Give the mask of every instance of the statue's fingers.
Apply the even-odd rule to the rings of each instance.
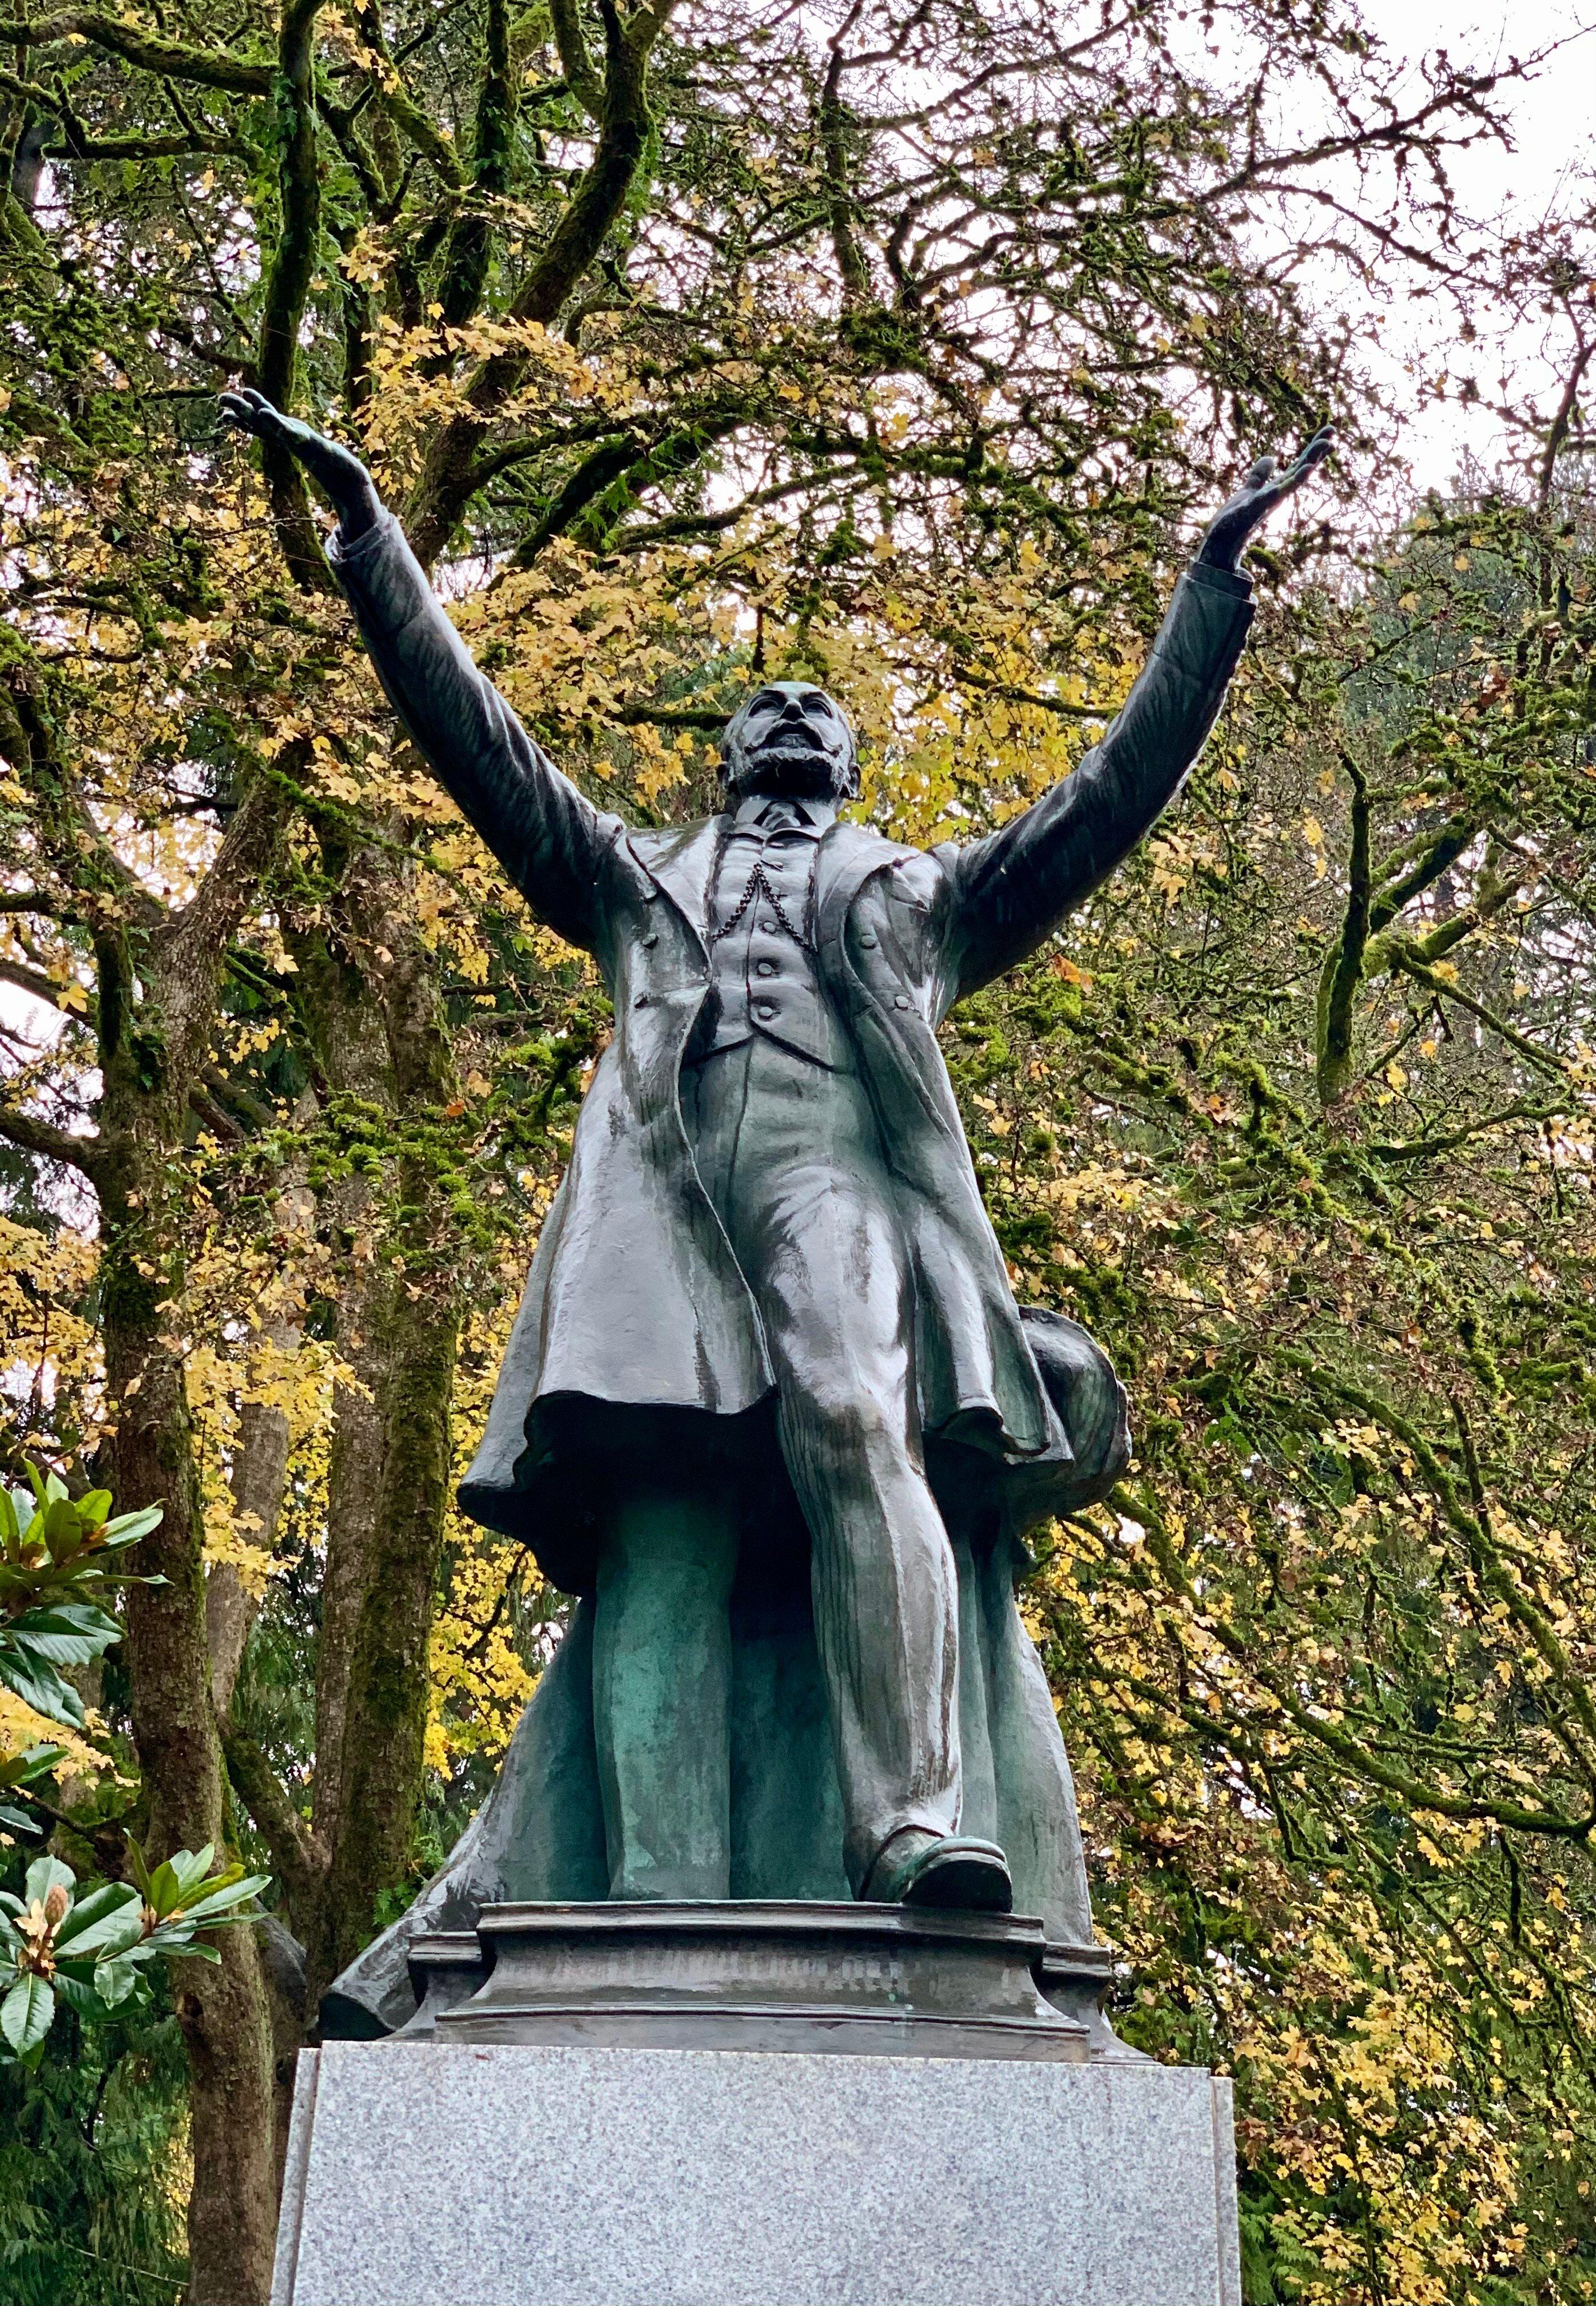
[[[1299,454],[1287,477],[1289,485],[1294,488],[1329,457],[1336,446],[1336,435],[1333,428],[1327,425],[1315,433]]]
[[[1272,456],[1267,456],[1256,461],[1246,475],[1244,484],[1249,489],[1260,489],[1267,486],[1275,478],[1277,469],[1277,459]]]

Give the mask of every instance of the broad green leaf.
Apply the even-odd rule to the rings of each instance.
[[[142,1935],[141,1900],[131,1885],[120,1883],[102,1884],[77,1900],[57,1934],[56,1943],[61,1952],[78,1960],[92,1951],[102,1957],[107,1948],[120,1953]]]
[[[92,1972],[86,1964],[83,1976],[74,1975],[64,1966],[57,1969],[54,1984],[57,1996],[81,2018],[90,2023],[104,2023],[112,2014],[92,1986]]]
[[[132,1964],[124,1959],[111,1958],[101,1961],[96,1968],[93,1978],[94,1989],[108,2008],[115,2008],[132,1994],[137,1983],[137,1974]]]
[[[51,1772],[64,1756],[65,1749],[58,1745],[37,1744],[9,1758],[0,1765],[0,1786],[13,1787],[30,1783]]]
[[[72,1868],[57,1858],[47,1854],[35,1859],[27,1871],[24,1886],[24,1899],[27,1903],[45,1900],[52,1889],[60,1887],[70,1894],[75,1890],[76,1877]]]
[[[97,1961],[124,1954],[143,1942],[141,1908],[135,1899],[133,1903],[100,1915],[80,1934],[69,1941],[65,1950],[74,1962],[92,1956]]]
[[[148,1886],[144,1892],[145,1901],[157,1917],[163,1919],[175,1910],[182,1903],[179,1884],[170,1860],[159,1864],[149,1876]]]
[[[160,1910],[170,1911],[178,1907],[184,1907],[207,1880],[215,1855],[215,1844],[209,1844],[197,1853],[183,1849],[173,1853],[163,1871],[169,1871],[175,1893]],[[150,1902],[156,1904],[157,1899],[152,1895]]]
[[[51,1986],[31,1973],[15,1982],[0,2004],[0,2031],[20,2059],[26,2059],[43,2044],[54,2015],[55,1999]]]
[[[102,1540],[106,1544],[117,1545],[131,1543],[156,1528],[164,1517],[164,1507],[157,1504],[129,1515],[118,1516],[106,1523],[102,1532]]]
[[[268,1875],[242,1878],[207,1894],[183,1909],[183,1919],[187,1924],[199,1924],[209,1917],[226,1912],[256,1897],[269,1885],[270,1878]]]
[[[141,1845],[132,1834],[126,1835],[126,1847],[134,1883],[146,1903],[149,1900],[150,1877]]]
[[[82,1665],[91,1661],[120,1637],[121,1629],[115,1619],[91,1603],[79,1601],[53,1603],[30,1610],[13,1618],[5,1631],[9,1639],[54,1665]]]
[[[83,1522],[90,1528],[98,1528],[107,1520],[112,1502],[112,1493],[107,1490],[101,1489],[89,1491],[77,1501],[77,1510]]]
[[[0,1683],[10,1688],[39,1715],[79,1729],[84,1725],[84,1708],[76,1692],[45,1660],[33,1658],[12,1644],[6,1635],[0,1634]]]
[[[58,1564],[69,1559],[82,1548],[84,1531],[75,1507],[68,1499],[53,1499],[45,1513],[43,1535],[52,1559]]]
[[[44,1830],[24,1813],[0,1800],[0,1826],[12,1832],[38,1832]]]
[[[9,1548],[19,1539],[21,1526],[13,1492],[0,1485],[0,1540]]]

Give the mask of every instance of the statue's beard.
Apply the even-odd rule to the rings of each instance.
[[[775,798],[843,800],[853,790],[849,767],[832,752],[798,739],[785,742],[768,742],[752,755],[745,754],[728,780],[731,790],[740,799],[757,794]]]

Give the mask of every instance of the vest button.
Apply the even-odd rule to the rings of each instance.
[[[895,996],[894,1004],[895,1008],[900,1011],[908,1011],[911,1006],[909,996],[900,994]]]
[[[878,945],[879,940],[874,932],[866,931],[861,933],[858,941],[861,947],[867,949],[875,949]]]
[[[777,964],[771,959],[761,959],[756,965],[756,973],[763,978],[775,975]]]
[[[657,933],[651,933],[639,940],[643,949],[651,949],[658,944],[659,940]]]
[[[772,918],[760,918],[757,926],[760,933],[767,935],[776,934],[778,924]]]
[[[769,1002],[761,1002],[756,1005],[755,1015],[762,1021],[768,1021],[774,1018],[776,1012],[775,1005]]]

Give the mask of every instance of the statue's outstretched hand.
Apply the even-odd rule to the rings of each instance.
[[[338,514],[343,538],[348,542],[372,527],[380,514],[381,505],[369,473],[354,454],[339,443],[281,412],[260,392],[247,387],[222,393],[218,402],[224,423],[282,449],[302,465],[325,493]]]
[[[1198,556],[1199,562],[1235,571],[1241,552],[1255,529],[1330,455],[1336,444],[1334,431],[1327,425],[1315,433],[1291,465],[1282,470],[1276,458],[1268,456],[1258,461],[1248,473],[1241,489],[1218,512],[1206,531]]]

